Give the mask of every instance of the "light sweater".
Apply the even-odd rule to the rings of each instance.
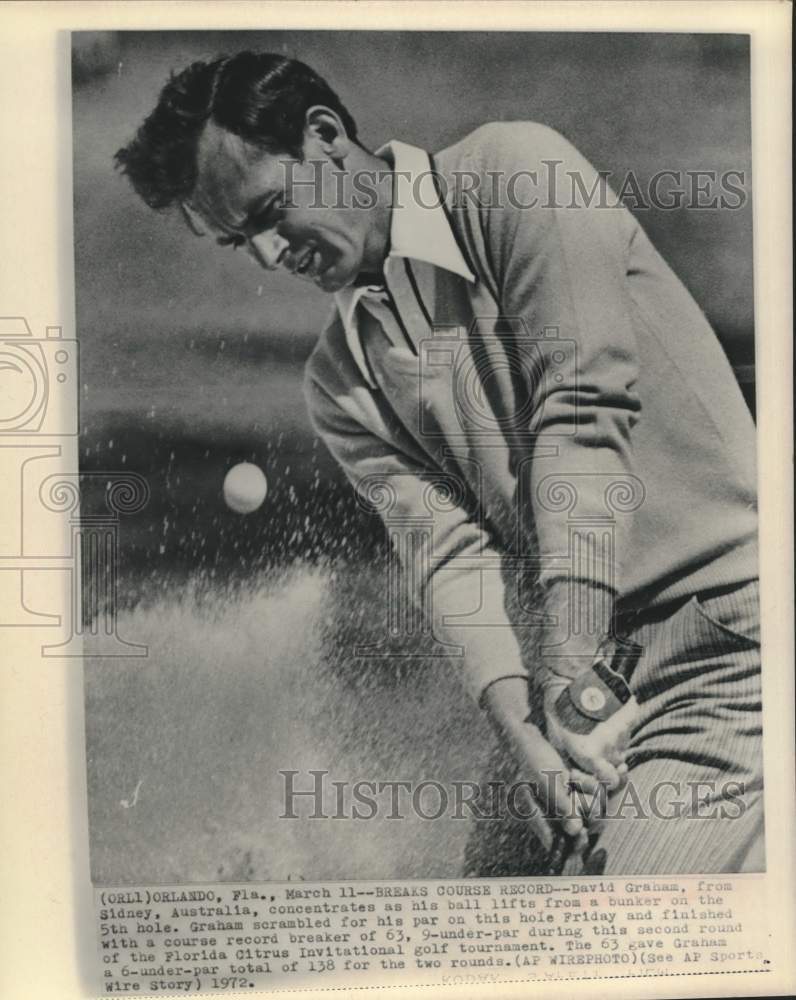
[[[383,287],[344,289],[306,368],[305,391],[313,424],[363,498],[379,509],[394,539],[420,525],[429,544],[403,545],[406,575],[419,602],[431,603],[435,634],[463,652],[464,679],[476,699],[495,679],[538,667],[528,662],[522,632],[542,629],[545,660],[565,666],[591,657],[613,611],[646,608],[757,576],[755,426],[723,350],[704,315],[630,213],[613,199],[572,198],[569,185],[551,205],[550,174],[578,174],[587,193],[600,180],[594,168],[560,135],[536,123],[487,124],[434,157],[397,142],[383,151],[397,177]],[[520,582],[529,572],[541,581],[542,605]],[[477,198],[462,191],[481,181]]]

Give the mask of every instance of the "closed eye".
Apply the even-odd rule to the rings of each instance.
[[[272,227],[276,224],[282,204],[281,200],[278,196],[272,198],[268,203],[250,217],[248,224],[248,228],[256,234],[258,234]]]
[[[259,234],[273,227],[276,223],[279,211],[283,204],[278,196],[272,196],[268,202],[248,218],[242,227],[250,236]],[[217,237],[217,243],[221,246],[230,246],[234,249],[244,245],[247,241],[247,237],[239,233]]]

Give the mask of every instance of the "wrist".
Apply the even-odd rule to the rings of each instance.
[[[558,690],[567,686],[591,669],[596,660],[600,658],[600,646],[594,643],[576,653],[558,654],[544,657],[538,676],[538,683],[546,696],[550,689]]]
[[[612,668],[605,658],[598,656],[591,668],[569,683],[551,691],[545,703],[548,711],[553,711],[559,722],[572,732],[583,735],[590,733],[600,722],[605,722],[622,709],[632,699],[632,693],[624,677]]]
[[[592,637],[588,644],[581,643],[578,649],[552,653],[544,657],[539,675],[538,682],[545,692],[551,686],[561,687],[574,681],[593,670],[597,663],[604,663],[614,672],[625,678],[629,677],[638,660],[643,654],[643,649],[640,645],[625,638],[619,639],[611,632],[606,632],[600,639]]]

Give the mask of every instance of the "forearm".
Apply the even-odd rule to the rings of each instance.
[[[542,608],[546,618],[552,622],[543,629],[539,660],[536,666],[536,678],[543,688],[558,681],[574,679],[592,666],[600,644],[611,633],[616,597],[615,590],[594,579],[570,578],[558,580],[548,585],[543,594]]]
[[[591,656],[610,625],[613,603],[623,584],[623,565],[633,512],[643,502],[644,486],[634,474],[633,433],[642,411],[637,389],[640,361],[633,308],[627,285],[628,249],[636,224],[622,207],[600,208],[588,200],[568,208],[545,207],[543,192],[531,190],[526,193],[542,195],[532,210],[482,213],[481,222],[490,252],[502,314],[521,320],[517,343],[527,345],[529,369],[536,375],[527,381],[533,415],[529,423],[534,442],[528,453],[528,499],[532,508],[545,612],[558,622],[544,635],[545,660],[551,661]],[[545,129],[498,129],[490,154],[518,168],[543,171],[545,158],[557,160],[593,185],[599,175],[569,143]],[[606,190],[607,203],[614,205],[614,197]]]
[[[496,567],[500,559],[494,550],[485,550],[475,557],[471,554],[453,558],[430,576],[427,582],[431,598],[426,605],[435,637],[454,646],[461,659],[462,682],[475,701],[481,703],[486,689],[501,678],[520,678],[527,703],[528,682],[544,687],[548,681],[560,678],[571,679],[591,667],[599,644],[610,631],[615,597],[613,590],[600,580],[577,578],[569,571],[550,580],[543,589],[537,617],[526,621],[512,621],[507,609],[506,586],[503,576]],[[519,629],[534,630],[520,646]]]
[[[506,678],[517,678],[523,689],[523,705],[527,701],[528,665],[524,661],[515,630],[506,608],[505,586],[498,569],[499,557],[496,551],[487,548],[474,557],[471,553],[452,558],[431,575],[427,583],[431,594],[430,609],[435,637],[456,647],[460,658],[462,682],[474,700],[482,706],[485,692],[495,681]]]

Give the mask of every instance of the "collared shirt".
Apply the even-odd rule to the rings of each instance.
[[[429,333],[429,315],[414,278],[411,261],[419,261],[442,268],[474,282],[475,278],[455,240],[441,202],[429,156],[425,151],[402,142],[392,141],[375,152],[393,165],[394,180],[389,252],[384,264],[384,285],[373,284],[347,287],[336,293],[335,300],[345,329],[348,346],[367,384],[373,389],[378,388],[368,361],[358,318],[359,307],[365,307],[373,314],[395,346],[407,341],[411,349],[415,338],[407,337],[406,323],[412,323],[412,314],[419,309],[422,317],[422,335]],[[403,310],[401,303],[409,304]]]

